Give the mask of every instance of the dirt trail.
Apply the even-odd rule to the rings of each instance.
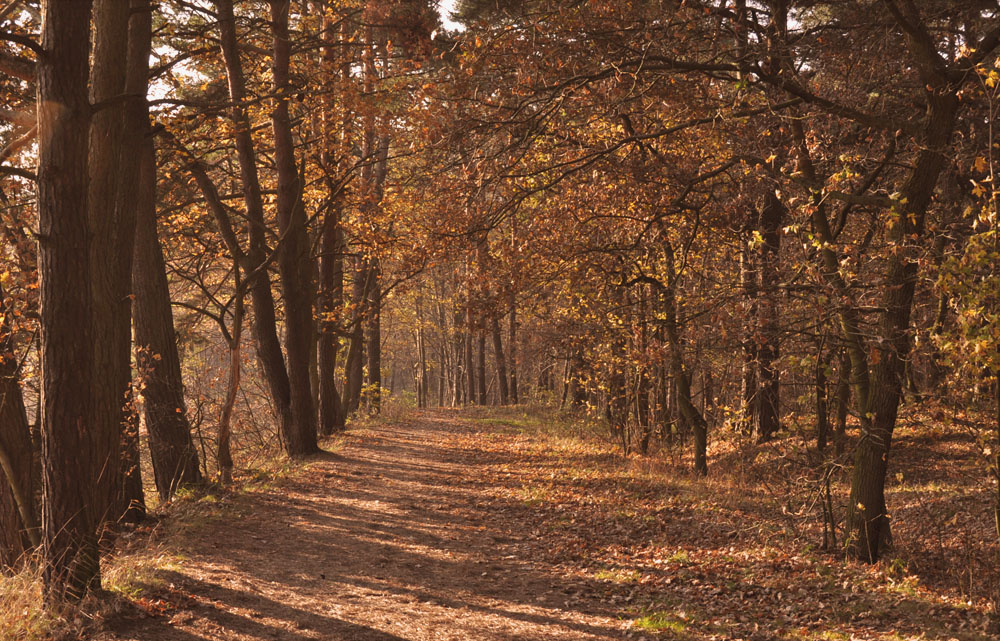
[[[381,426],[335,455],[322,455],[311,467],[271,492],[253,493],[242,502],[237,516],[204,527],[186,549],[188,557],[180,571],[169,573],[172,601],[184,604],[163,617],[122,620],[101,638],[122,641],[267,640],[365,640],[378,641],[532,639],[620,639],[626,636],[626,623],[615,618],[613,608],[592,594],[572,592],[572,582],[562,572],[531,557],[530,547],[519,545],[527,524],[505,523],[480,503],[487,489],[476,469],[484,454],[468,436],[476,429],[445,413],[427,413],[413,420]]]

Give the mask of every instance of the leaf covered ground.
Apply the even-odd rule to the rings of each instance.
[[[715,449],[712,476],[706,480],[692,477],[667,452],[625,460],[612,444],[552,417],[496,410],[487,412],[430,411],[347,434],[336,454],[320,456],[279,481],[251,484],[242,492],[206,496],[163,518],[159,544],[173,549],[178,557],[99,636],[106,640],[287,639],[413,640],[434,639],[934,639],[987,640],[1000,635],[989,596],[996,579],[996,547],[990,542],[984,493],[964,474],[975,475],[974,447],[960,439],[921,441],[916,430],[903,434],[890,503],[898,509],[895,556],[874,567],[846,561],[836,550],[822,550],[815,461],[791,439],[751,451]],[[921,448],[945,448],[951,471],[930,469]]]

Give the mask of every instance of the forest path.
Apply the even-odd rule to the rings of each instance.
[[[323,454],[270,490],[251,492],[233,499],[233,507],[184,538],[186,561],[166,575],[172,607],[161,617],[121,619],[100,638],[119,641],[272,640],[367,640],[376,641],[540,639],[594,640],[626,638],[629,624],[615,617],[616,607],[601,601],[597,593],[531,553],[531,525],[508,516],[521,510],[505,511],[487,496],[494,483],[479,472],[483,463],[512,464],[498,448],[482,447],[496,430],[463,420],[455,412],[425,412],[348,437],[347,445],[336,454]]]

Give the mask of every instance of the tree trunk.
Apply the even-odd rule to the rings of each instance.
[[[465,402],[465,398],[462,393],[465,375],[465,371],[463,367],[464,361],[464,340],[463,317],[459,303],[456,299],[453,303],[453,338],[454,346],[453,350],[454,358],[454,392],[452,400],[452,406],[457,407]]]
[[[586,364],[583,356],[583,352],[582,348],[576,348],[573,353],[568,380],[569,392],[571,407],[575,409],[581,408],[586,402],[586,388],[583,381],[584,371]]]
[[[429,405],[427,399],[428,393],[427,356],[423,311],[422,297],[418,296],[416,303],[417,327],[417,347],[419,363],[418,364],[417,387],[418,407],[425,408]]]
[[[559,409],[566,407],[566,400],[569,396],[570,388],[573,384],[573,371],[570,365],[571,358],[569,354],[566,354],[566,361],[563,365],[563,392],[561,397],[559,400]]]
[[[269,271],[267,267],[268,254],[263,202],[253,141],[251,134],[252,129],[245,105],[246,95],[245,80],[239,55],[238,40],[232,0],[216,0],[220,40],[228,81],[236,147],[249,232],[249,249],[246,254],[246,270],[254,321],[253,330],[258,357],[279,422],[279,431],[286,446],[290,442],[289,435],[296,433],[293,418],[290,382],[277,332],[276,312]]]
[[[826,449],[829,438],[827,379],[826,371],[828,364],[828,360],[824,360],[821,346],[817,356],[817,361],[814,378],[814,390],[816,410],[817,430],[817,448],[821,453]]]
[[[518,383],[518,354],[517,343],[518,339],[517,330],[517,317],[516,298],[512,291],[510,298],[508,333],[508,345],[509,357],[508,361],[509,369],[509,395],[510,403],[516,405],[519,403]]]
[[[944,289],[938,297],[935,317],[929,332],[931,339],[931,358],[928,385],[929,391],[934,392],[939,390],[944,379],[946,371],[945,359],[938,346],[936,338],[940,336],[944,330],[948,319],[949,303],[949,293]]]
[[[851,387],[850,377],[851,365],[847,350],[841,349],[839,355],[837,391],[837,412],[836,425],[834,433],[834,441],[835,453],[838,457],[843,454],[846,442],[846,426]]]
[[[640,436],[638,449],[641,454],[646,455],[648,452],[652,429],[650,418],[650,407],[649,403],[650,381],[646,359],[648,352],[648,335],[646,294],[645,285],[640,293],[639,308],[639,321],[640,325],[639,340],[639,352],[641,356],[638,365],[635,408],[636,412],[636,420]]]
[[[873,369],[871,398],[866,411],[858,414],[872,416],[872,421],[862,420],[862,431],[851,479],[851,493],[848,505],[847,529],[850,552],[857,558],[873,562],[877,560],[884,545],[891,542],[884,490],[892,435],[901,399],[904,372],[911,346],[910,318],[918,271],[919,247],[910,241],[923,235],[925,215],[945,160],[944,152],[953,134],[959,98],[952,92],[928,94],[929,105],[925,143],[900,193],[899,210],[892,213],[898,220],[888,230],[887,239],[899,249],[890,254],[886,268],[882,317],[878,331],[877,360]]]
[[[350,343],[345,365],[345,379],[343,405],[345,414],[356,412],[359,406],[361,390],[363,382],[364,348],[364,319],[366,311],[369,270],[363,259],[359,258],[355,260],[357,265],[354,271],[352,286],[351,304],[353,311],[351,322]]]
[[[320,433],[326,436],[345,429],[345,417],[340,395],[336,386],[336,368],[339,345],[340,314],[343,304],[343,231],[340,220],[342,208],[341,200],[338,196],[326,213],[323,223],[321,246],[322,253],[320,271],[320,312],[318,346],[320,417]]]
[[[39,56],[36,78],[38,131],[38,200],[41,352],[43,401],[42,416],[42,518],[43,576],[48,599],[81,598],[90,587],[100,585],[97,528],[104,515],[108,494],[97,491],[98,466],[108,458],[95,435],[93,297],[91,289],[90,232],[88,221],[88,139],[80,133],[89,131],[91,110],[88,98],[89,44],[91,3],[87,0],[48,0],[42,4],[43,25],[41,46],[46,55]]]
[[[144,519],[146,511],[140,464],[139,418],[135,404],[135,394],[131,379],[132,330],[131,310],[134,290],[132,280],[137,221],[139,209],[146,206],[141,175],[144,155],[151,143],[148,106],[146,101],[152,34],[152,14],[154,7],[146,0],[131,0],[127,16],[127,64],[125,73],[124,92],[128,98],[123,103],[123,127],[124,137],[121,149],[115,215],[118,236],[115,244],[118,254],[111,265],[115,271],[115,294],[123,297],[114,307],[117,368],[121,370],[119,384],[124,390],[123,407],[121,411],[123,483],[116,512],[122,512],[121,521],[136,523]],[[152,176],[148,178],[155,200],[155,156],[150,159]]]
[[[164,260],[156,229],[156,199],[155,152],[152,138],[147,134],[141,156],[139,181],[140,201],[137,210],[135,250],[133,269],[133,289],[135,294],[132,305],[137,366],[143,380],[142,395],[154,481],[161,500],[167,501],[178,486],[201,483],[198,455],[193,442],[185,407],[184,391]]]
[[[993,460],[993,470],[994,476],[998,484],[994,497],[994,522],[996,535],[1000,540],[1000,368],[995,368],[993,373],[994,383],[994,422],[995,434]]]
[[[616,343],[615,349],[617,358],[612,364],[608,384],[609,396],[606,414],[612,438],[618,440],[626,457],[630,454],[630,444],[627,419],[628,413],[628,397],[626,379],[621,358],[624,346],[620,340]]]
[[[464,347],[466,379],[467,383],[466,394],[466,403],[471,405],[475,402],[477,394],[475,372],[473,348],[473,329],[471,305],[466,302],[464,336]]]
[[[304,456],[318,451],[315,403],[310,376],[310,363],[312,350],[314,290],[301,179],[297,170],[289,108],[291,43],[288,29],[289,2],[270,2],[273,37],[273,56],[272,73],[275,95],[271,119],[274,141],[274,156],[277,178],[276,206],[280,241],[278,261],[285,316],[285,347],[290,398],[289,410],[291,418],[281,436],[288,456]]]
[[[381,372],[381,286],[380,267],[377,259],[372,259],[369,275],[370,282],[367,307],[368,313],[367,340],[368,373],[368,382],[370,390],[370,395],[368,399],[369,413],[376,416],[381,410],[382,379]]]
[[[507,405],[509,401],[509,391],[507,374],[506,361],[503,350],[501,330],[498,319],[494,316],[491,320],[491,330],[493,346],[497,371],[499,396],[501,405]]]
[[[661,438],[670,438],[672,425],[670,420],[669,401],[669,378],[666,365],[660,357],[655,360],[656,374],[653,393],[654,397],[654,413],[658,432]],[[665,344],[665,333],[662,326],[658,324],[654,329],[654,338],[657,346]]]
[[[234,260],[234,301],[233,321],[229,344],[229,366],[226,396],[220,414],[217,442],[217,455],[216,459],[221,481],[224,485],[232,484],[234,463],[231,451],[231,420],[240,384],[241,372],[241,348],[244,311],[244,295],[238,262]]]
[[[759,344],[757,337],[756,322],[759,308],[757,279],[758,275],[756,256],[749,247],[749,240],[746,240],[740,255],[741,278],[746,316],[749,327],[743,341],[742,408],[741,425],[743,434],[751,437],[756,431],[756,417],[760,415],[757,410],[759,385],[757,374],[758,370]]]
[[[487,401],[486,353],[486,339],[484,330],[480,329],[477,336],[478,350],[478,365],[477,372],[478,394],[478,405],[486,405]]]
[[[92,431],[98,451],[98,509],[105,511],[102,518],[112,521],[121,519],[131,522],[141,520],[145,511],[138,471],[137,440],[127,401],[130,396],[131,377],[130,356],[131,348],[130,281],[134,236],[138,157],[147,127],[144,99],[136,97],[110,103],[94,111],[90,124],[88,210],[91,237],[90,256],[95,363],[94,393]],[[130,53],[146,59],[133,61],[142,69],[131,70],[129,93],[145,96],[149,46],[149,30],[141,39],[136,29],[132,52],[129,45],[129,3],[122,0],[95,0],[93,14],[94,28],[93,65],[90,78],[91,102],[97,104],[117,98],[126,93],[126,75]],[[133,456],[123,456],[125,442],[133,447]]]
[[[337,361],[340,344],[339,333],[342,328],[342,319],[344,287],[344,232],[342,222],[345,194],[340,174],[349,149],[351,126],[350,113],[347,108],[335,111],[334,82],[328,81],[324,88],[322,122],[323,150],[322,163],[330,200],[322,219],[319,296],[318,351],[320,420],[319,431],[324,436],[346,429],[346,420],[341,396],[337,389]],[[323,60],[330,74],[337,63],[338,47],[333,32],[337,22],[332,12],[326,10],[326,2],[316,2],[315,11],[322,13]],[[340,61],[339,76],[345,83],[349,81],[351,57],[344,51]],[[342,40],[349,40],[348,23],[344,20],[340,26]],[[341,129],[339,137],[336,132],[338,125]]]
[[[781,228],[786,209],[772,189],[767,194],[760,216],[760,231],[763,241],[759,248],[759,263],[760,293],[758,308],[757,382],[758,387],[754,405],[755,409],[755,428],[758,442],[770,440],[780,427],[780,409],[779,405],[780,389],[779,372],[776,365],[779,355],[780,328],[777,316],[777,263],[780,246]]]
[[[13,329],[9,323],[10,307],[5,300],[3,290],[0,286],[0,572],[8,568],[17,569],[25,554],[40,543],[35,500],[31,436],[19,381],[20,360],[15,348]]]
[[[447,323],[443,303],[439,301],[437,304],[438,318],[438,326],[440,338],[439,347],[438,395],[438,407],[444,407],[445,399],[446,372],[449,371],[448,355],[447,350]]]
[[[680,416],[693,433],[694,439],[694,471],[701,475],[708,475],[707,458],[707,422],[692,400],[690,375],[684,363],[683,350],[677,318],[677,308],[674,287],[675,276],[670,275],[667,286],[661,289],[664,315],[664,329],[669,347],[671,373],[676,384],[676,400]],[[668,245],[667,250],[669,260],[673,261],[673,254]]]

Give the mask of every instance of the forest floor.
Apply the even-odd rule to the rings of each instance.
[[[248,484],[242,491],[195,496],[155,527],[157,543],[174,562],[156,570],[154,580],[94,637],[103,641],[289,640],[416,641],[420,640],[775,639],[829,641],[858,639],[972,641],[998,638],[999,627],[986,604],[913,573],[898,559],[869,568],[808,544],[815,533],[798,531],[793,514],[748,494],[727,497],[719,482],[666,475],[649,464],[625,462],[609,443],[546,430],[524,417],[428,410],[347,433],[331,453],[320,455],[276,480]]]

